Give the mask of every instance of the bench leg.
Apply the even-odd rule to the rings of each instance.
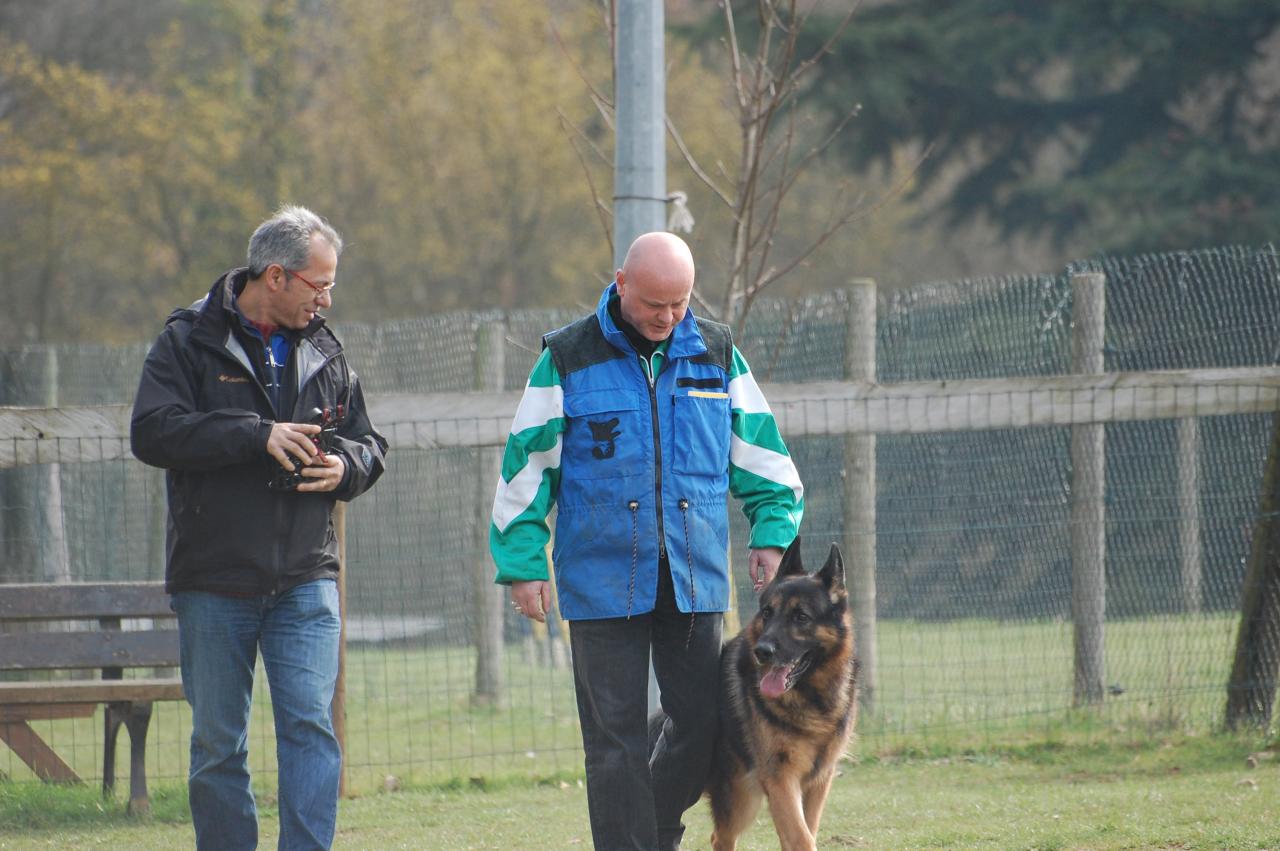
[[[104,756],[103,789],[105,794],[110,794],[114,786],[115,745],[120,725],[124,724],[128,730],[130,739],[130,798],[127,811],[133,815],[145,815],[149,813],[149,798],[145,770],[145,750],[147,733],[152,714],[152,703],[148,701],[138,702],[120,702],[108,704],[106,722],[106,750]]]
[[[131,771],[129,812],[134,815],[147,815],[150,811],[145,764],[145,751],[147,734],[152,714],[152,703],[148,701],[133,704],[126,724],[130,733],[131,756]]]
[[[42,780],[60,782],[79,782],[80,778],[39,736],[24,720],[0,721],[0,737]]]
[[[113,796],[115,776],[116,748],[119,729],[127,711],[128,704],[108,703],[104,715],[104,750],[102,792],[104,797],[109,798]]]

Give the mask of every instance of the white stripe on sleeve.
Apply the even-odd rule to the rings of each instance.
[[[560,436],[557,436],[554,446],[545,451],[530,453],[526,464],[509,483],[499,474],[492,515],[492,521],[500,533],[505,531],[512,521],[529,507],[536,497],[545,471],[559,466],[562,446]]]
[[[789,488],[793,491],[797,504],[801,500],[803,493],[803,486],[796,468],[790,457],[746,442],[736,435],[732,435],[731,442],[730,461],[734,466],[770,481]]]
[[[528,429],[544,425],[551,420],[563,416],[563,390],[561,386],[556,385],[548,387],[527,386],[523,394],[511,427],[511,434],[516,435]]]
[[[748,414],[763,413],[771,413],[771,408],[755,380],[752,373],[748,372],[740,375],[730,381],[728,389],[731,399],[731,408]]]

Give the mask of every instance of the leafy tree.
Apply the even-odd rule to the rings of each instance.
[[[1093,249],[1152,250],[1229,242],[1260,242],[1274,239],[1280,230],[1280,100],[1274,81],[1280,73],[1280,5],[1239,0],[1081,0],[1069,3],[1032,3],[1021,0],[898,0],[866,9],[840,39],[834,60],[819,86],[819,97],[834,116],[842,116],[853,100],[862,104],[859,133],[844,136],[844,152],[857,167],[888,160],[905,145],[932,145],[932,153],[921,170],[915,191],[925,194],[945,184],[942,207],[952,225],[987,215],[1008,234],[1043,234]]]
[[[12,284],[18,304],[37,307],[0,319],[18,339],[135,339],[153,334],[156,321],[177,305],[187,303],[239,254],[228,256],[227,245],[244,245],[244,228],[264,207],[246,175],[258,160],[253,135],[256,101],[244,79],[254,71],[252,62],[209,63],[201,52],[218,40],[256,40],[269,20],[240,18],[222,31],[178,18],[149,38],[146,63],[132,55],[126,68],[94,70],[36,53],[24,42],[7,43],[0,53],[0,87],[7,105],[0,117],[0,205],[13,228],[0,237],[0,277]]]
[[[0,340],[146,340],[172,307],[187,303],[241,256],[249,228],[284,200],[307,204],[324,213],[349,237],[341,277],[359,284],[359,298],[343,299],[341,317],[355,320],[457,308],[589,304],[612,271],[602,220],[583,167],[597,187],[608,186],[612,138],[609,110],[582,81],[608,92],[609,51],[598,35],[602,8],[563,0],[419,0],[373,4],[350,0],[108,0],[80,7],[27,0],[0,0],[0,286],[17,308],[0,317]],[[733,228],[733,212],[687,165],[696,160],[715,183],[731,186],[739,155],[734,97],[706,58],[673,52],[669,101],[690,161],[672,149],[673,186],[687,191],[699,225],[693,236],[705,283],[729,278],[724,236]],[[792,241],[825,213],[820,194],[832,181],[805,179],[793,184],[775,254],[795,257]],[[104,32],[114,39],[109,50],[96,37]]]
[[[575,46],[583,43],[590,21],[580,10],[557,15],[546,4],[467,0],[375,4],[341,1],[329,51],[334,60],[322,80],[312,117],[320,190],[353,246],[342,275],[358,277],[381,310],[426,312],[467,307],[517,307],[591,299],[609,260],[592,225],[589,193],[581,181],[578,162],[564,139],[560,116],[589,125],[593,109],[556,42],[551,23]],[[599,49],[586,60],[599,66],[606,58]]]

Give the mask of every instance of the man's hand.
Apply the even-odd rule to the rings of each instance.
[[[536,580],[532,581],[513,581],[511,585],[512,603],[513,609],[525,616],[541,623],[545,623],[546,613],[550,607],[551,586],[548,581]]]
[[[751,549],[749,555],[749,570],[755,592],[759,594],[772,580],[778,569],[783,555],[783,549],[775,547]]]
[[[311,437],[320,433],[321,427],[315,424],[278,422],[272,424],[266,450],[286,471],[294,471],[294,457],[303,464],[310,464],[315,456],[320,453]]]
[[[342,455],[332,452],[327,454],[319,455],[314,459],[310,465],[303,467],[300,473],[305,480],[296,487],[297,492],[327,492],[335,490],[341,483],[345,475],[345,461]]]

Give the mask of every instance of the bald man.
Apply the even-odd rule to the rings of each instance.
[[[547,335],[512,425],[494,503],[489,540],[499,583],[510,586],[513,610],[525,617],[544,622],[552,590],[545,553],[550,508],[558,506],[553,554],[560,612],[570,625],[574,677],[584,745],[590,819],[595,849],[679,849],[683,814],[700,796],[710,763],[717,722],[717,687],[722,615],[729,605],[727,496],[737,497],[751,525],[747,569],[757,591],[773,577],[785,548],[796,536],[803,511],[803,488],[767,403],[725,325],[696,317],[689,310],[696,269],[688,246],[672,233],[654,232],[637,237],[594,313]],[[647,737],[647,684],[651,654],[666,719],[651,752]]]

